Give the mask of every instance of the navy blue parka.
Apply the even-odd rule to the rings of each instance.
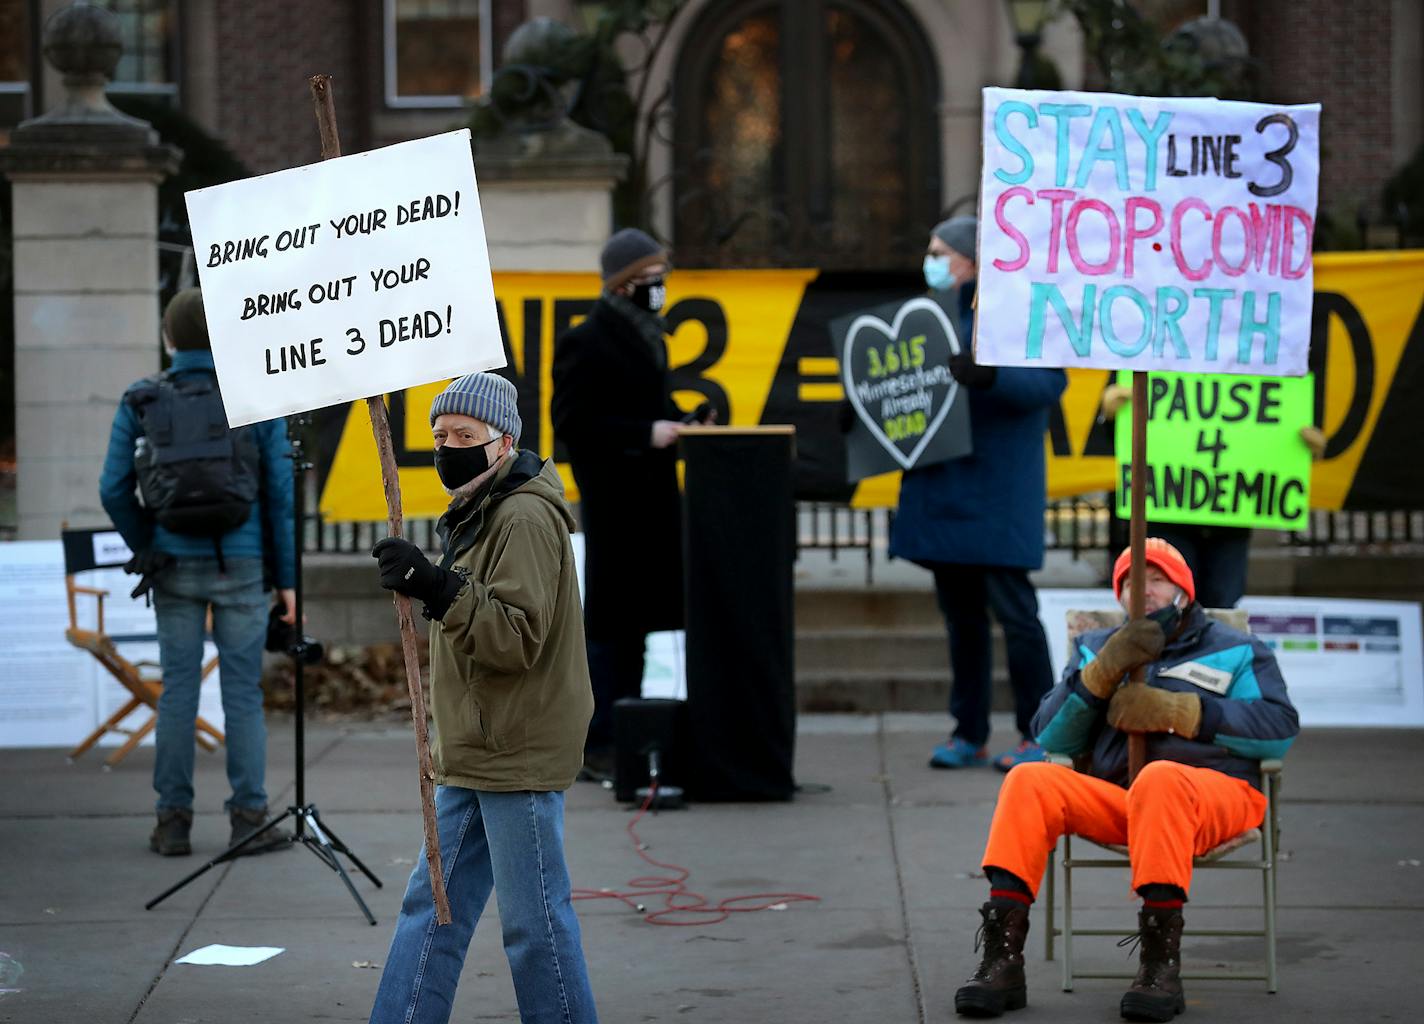
[[[1043,562],[1046,497],[1046,465],[1044,443],[1050,410],[1068,383],[1063,370],[998,367],[992,387],[968,389],[973,452],[966,456],[906,472],[902,481],[899,504],[890,539],[890,554],[922,565],[949,564],[1038,569]],[[960,287],[950,300],[959,304],[961,345],[968,345],[973,335],[974,314],[972,282]]]

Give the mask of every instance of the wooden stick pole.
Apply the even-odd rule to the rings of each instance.
[[[1148,373],[1134,370],[1132,401],[1132,443],[1130,481],[1130,530],[1129,617],[1135,619],[1145,617],[1146,477],[1146,440],[1148,389]],[[1128,737],[1129,785],[1146,763],[1146,735],[1132,732]],[[1145,681],[1145,667],[1139,667],[1131,673],[1128,685],[1142,685]]]
[[[401,641],[416,738],[426,853],[438,925],[450,924],[451,918],[444,881],[433,794],[434,777],[410,597],[396,592],[394,602]],[[403,513],[400,486],[384,394],[366,399],[381,468],[383,486],[388,512],[388,529],[391,536],[400,537],[403,532]],[[321,159],[327,160],[341,155],[330,75],[316,75],[309,79],[321,141]]]

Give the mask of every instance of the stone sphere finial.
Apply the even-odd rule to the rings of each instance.
[[[48,19],[43,31],[43,53],[49,63],[64,75],[67,82],[106,82],[112,78],[122,52],[122,45],[119,19],[111,11],[80,1],[59,10]]]

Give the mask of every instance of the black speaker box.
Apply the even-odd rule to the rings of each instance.
[[[685,787],[688,744],[686,702],[661,698],[627,698],[616,701],[613,708],[615,747],[615,796],[621,803],[637,800],[637,788],[649,786],[649,752],[657,750],[660,761],[660,785]]]

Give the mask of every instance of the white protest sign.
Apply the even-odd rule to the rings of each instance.
[[[66,640],[68,616],[64,549],[60,540],[0,543],[0,676],[7,684],[0,687],[0,749],[19,747],[73,747],[133,696],[99,665],[97,658]],[[119,654],[131,662],[159,662],[155,613],[150,601],[128,597],[135,580],[116,567],[77,572],[76,583],[106,592],[103,623]],[[200,691],[199,714],[220,731],[224,723],[217,669],[205,679]],[[81,629],[96,630],[98,601],[91,595],[76,594],[76,625]],[[118,558],[117,548],[124,545],[116,533],[96,533],[92,540],[98,558]],[[142,705],[119,723],[127,728],[137,728],[154,713]],[[128,740],[123,733],[109,732],[99,746],[115,746]],[[204,645],[203,664],[217,655],[210,639]],[[156,677],[156,669],[144,668],[142,675]],[[154,738],[151,732],[143,744],[152,745]]]
[[[234,426],[395,391],[505,364],[468,131],[463,130],[186,193],[212,351],[230,424]]]
[[[1268,105],[1200,98],[1147,98],[1095,93],[1029,91],[985,88],[975,358],[990,365],[1210,372],[1297,376],[1306,373],[1313,287],[1312,246],[1319,165],[1319,105]]]

